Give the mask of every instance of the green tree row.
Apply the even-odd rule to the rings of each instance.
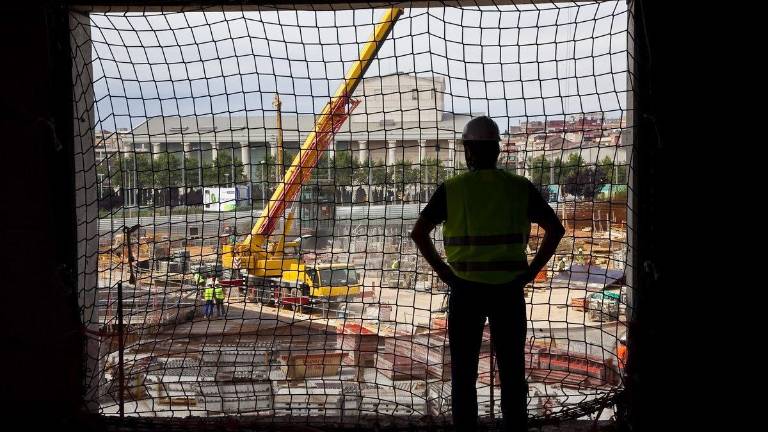
[[[530,168],[532,184],[540,186],[556,184],[561,185],[564,193],[588,199],[594,198],[597,192],[605,186],[627,184],[628,180],[628,166],[624,164],[617,164],[607,156],[596,164],[587,164],[579,154],[571,154],[566,161],[558,160],[550,162],[544,155],[528,160]]]
[[[113,154],[96,165],[98,180],[103,188],[118,188],[127,187],[150,188],[181,187],[185,185],[189,187],[226,185],[246,181],[246,176],[243,164],[225,153],[218,155],[211,163],[205,162],[201,167],[197,157],[185,157],[183,163],[181,158],[173,154],[163,153],[153,159],[150,154],[138,154],[132,155]]]

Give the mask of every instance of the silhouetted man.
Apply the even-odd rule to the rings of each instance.
[[[472,431],[476,429],[478,412],[476,386],[479,355],[485,323],[488,319],[499,369],[501,385],[501,407],[507,431],[525,431],[527,418],[527,387],[524,368],[524,348],[527,326],[523,288],[549,261],[565,231],[554,212],[533,185],[526,178],[496,169],[500,138],[498,126],[489,117],[481,116],[468,122],[463,132],[463,141],[468,172],[449,179],[436,190],[414,226],[411,236],[422,254],[439,276],[450,288],[448,326],[451,360],[453,422],[457,431]],[[543,242],[531,263],[527,262],[525,253],[532,221],[545,230]],[[442,222],[447,265],[438,254],[430,238],[431,231]]]

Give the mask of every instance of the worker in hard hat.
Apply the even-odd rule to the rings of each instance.
[[[506,430],[524,431],[527,420],[527,388],[524,365],[524,346],[527,332],[525,302],[523,289],[552,257],[565,230],[552,209],[531,182],[523,177],[496,168],[500,137],[498,125],[490,117],[482,116],[467,122],[462,135],[468,171],[447,180],[439,186],[420,215],[410,235],[426,260],[450,289],[448,324],[451,359],[452,395],[452,416],[457,431],[476,431],[478,413],[476,385],[480,347],[486,319],[490,322],[491,338],[498,362],[501,381],[501,406]],[[532,223],[536,223],[546,232],[535,256],[529,265],[525,254]],[[438,254],[429,234],[439,224],[443,224],[443,235],[447,264]]]
[[[567,265],[565,257],[563,255],[560,260],[557,268],[558,272],[565,272],[567,269]]]
[[[576,259],[578,264],[580,265],[584,265],[585,263],[584,257],[583,248],[579,247]]]
[[[221,284],[217,280],[214,283],[214,297],[216,308],[216,314],[220,319],[224,314],[224,302],[225,296],[223,288]]]
[[[203,292],[204,306],[204,317],[210,319],[213,313],[213,304],[214,288],[212,280],[209,280],[206,285]]]
[[[391,270],[398,270],[400,266],[400,260],[397,258],[395,258],[392,263],[391,266]]]

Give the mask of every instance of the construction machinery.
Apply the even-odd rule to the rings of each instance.
[[[403,11],[400,7],[387,10],[367,43],[363,46],[359,58],[346,73],[345,79],[319,115],[313,130],[308,136],[250,232],[242,242],[222,246],[221,260],[224,268],[234,273],[241,271],[247,272],[245,289],[250,297],[260,301],[295,307],[325,303],[328,307],[319,306],[327,311],[332,303],[340,302],[361,295],[361,288],[353,269],[335,267],[310,266],[302,260],[298,242],[285,241],[293,222],[293,214],[290,206],[310,176],[322,154],[359,102],[350,98]],[[279,221],[284,221],[283,231],[270,240]]]
[[[608,321],[617,320],[620,312],[621,294],[617,292],[603,291],[604,292],[593,293],[586,297],[589,308],[589,315],[591,320],[596,321]]]

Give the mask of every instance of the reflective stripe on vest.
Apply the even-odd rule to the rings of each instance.
[[[213,292],[214,292],[213,288],[212,288],[209,287],[204,289],[204,300],[212,300],[213,298]]]
[[[463,246],[502,245],[512,243],[523,243],[523,234],[505,234],[503,235],[471,236],[453,237],[444,239],[444,244],[447,246]]]
[[[448,213],[443,229],[444,244],[448,262],[459,278],[483,283],[500,284],[512,281],[528,269],[525,250],[530,231],[530,221],[528,217],[528,183],[526,179],[497,169],[468,172],[445,181]]]
[[[222,300],[225,298],[223,288],[221,287],[216,287],[214,291],[214,295],[217,300]]]

